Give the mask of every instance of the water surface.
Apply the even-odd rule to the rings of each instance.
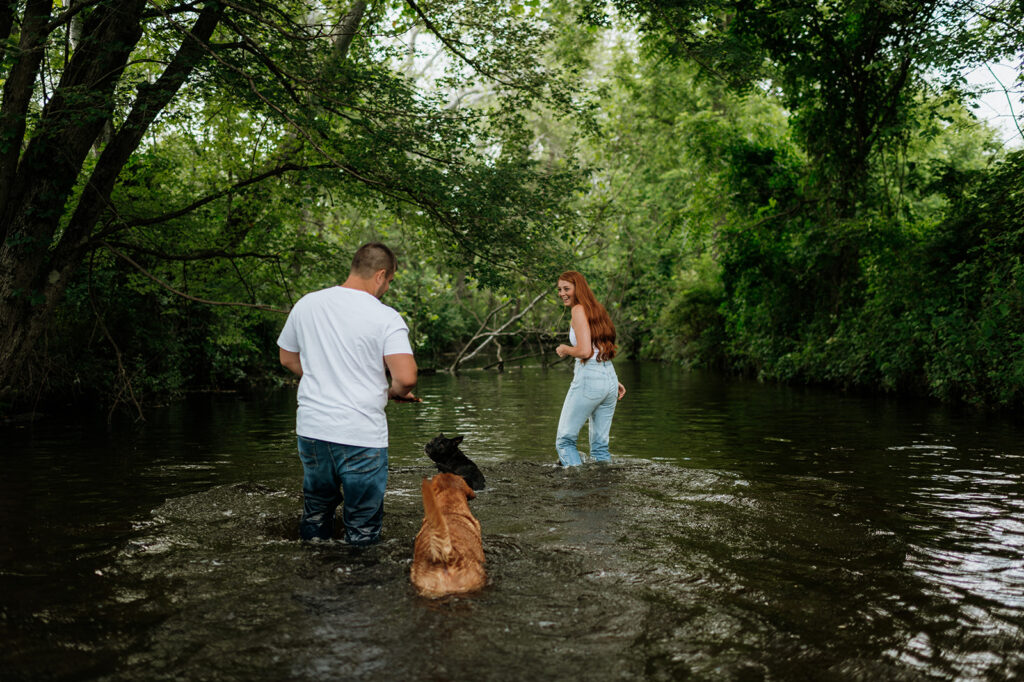
[[[1024,522],[1022,428],[1011,418],[975,415],[912,401],[760,385],[645,363],[616,363],[629,393],[618,409],[612,431],[613,464],[566,471],[554,466],[553,437],[569,374],[563,367],[421,378],[422,405],[389,405],[392,463],[383,544],[361,551],[336,542],[309,545],[295,539],[302,493],[293,430],[294,392],[257,399],[203,395],[154,413],[142,426],[62,426],[57,419],[3,432],[5,474],[0,485],[0,669],[6,679],[320,679],[497,680],[570,678],[591,680],[926,679],[1000,680],[1024,676]],[[422,515],[418,482],[433,471],[421,447],[438,432],[466,435],[463,448],[487,475],[488,487],[470,505],[483,527],[490,585],[478,595],[434,601],[417,598],[408,580],[412,543]]]

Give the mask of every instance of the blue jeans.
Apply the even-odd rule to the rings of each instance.
[[[561,464],[567,467],[582,465],[582,460],[576,445],[579,432],[585,422],[589,422],[590,456],[595,462],[610,461],[610,454],[608,448],[610,428],[617,401],[618,384],[617,377],[611,362],[600,362],[593,360],[583,363],[577,359],[575,366],[574,377],[564,401],[557,430],[556,448]]]
[[[333,535],[335,510],[344,501],[342,520],[345,528],[345,540],[352,545],[368,545],[379,541],[383,522],[383,504],[388,475],[388,449],[345,445],[298,436],[298,449],[304,472],[303,483],[304,508],[299,528],[301,537],[307,541],[315,538],[330,539]]]

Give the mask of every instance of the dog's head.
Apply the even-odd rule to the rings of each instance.
[[[436,437],[430,441],[425,446],[425,452],[434,462],[447,462],[460,453],[459,445],[463,440],[463,436],[457,436],[454,438],[446,438],[442,432]]]
[[[454,490],[465,495],[467,499],[475,499],[476,495],[473,490],[461,476],[449,473],[439,473],[432,480],[432,484],[436,493],[439,493],[445,490]]]

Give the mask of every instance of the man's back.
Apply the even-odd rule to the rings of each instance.
[[[302,372],[298,393],[297,434],[308,438],[368,447],[386,447],[389,442],[385,412],[388,385],[384,369],[384,355],[412,353],[407,337],[408,328],[398,313],[365,291],[338,286],[306,294],[294,307],[278,341],[280,348],[301,354]]]

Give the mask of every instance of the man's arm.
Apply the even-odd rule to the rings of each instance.
[[[388,394],[389,398],[413,400],[418,400],[411,392],[417,383],[417,366],[413,355],[400,353],[384,356],[385,363],[391,375],[391,384]]]
[[[279,355],[280,363],[285,367],[301,378],[303,374],[300,358],[300,354],[297,352],[288,351],[282,348],[279,348]]]

